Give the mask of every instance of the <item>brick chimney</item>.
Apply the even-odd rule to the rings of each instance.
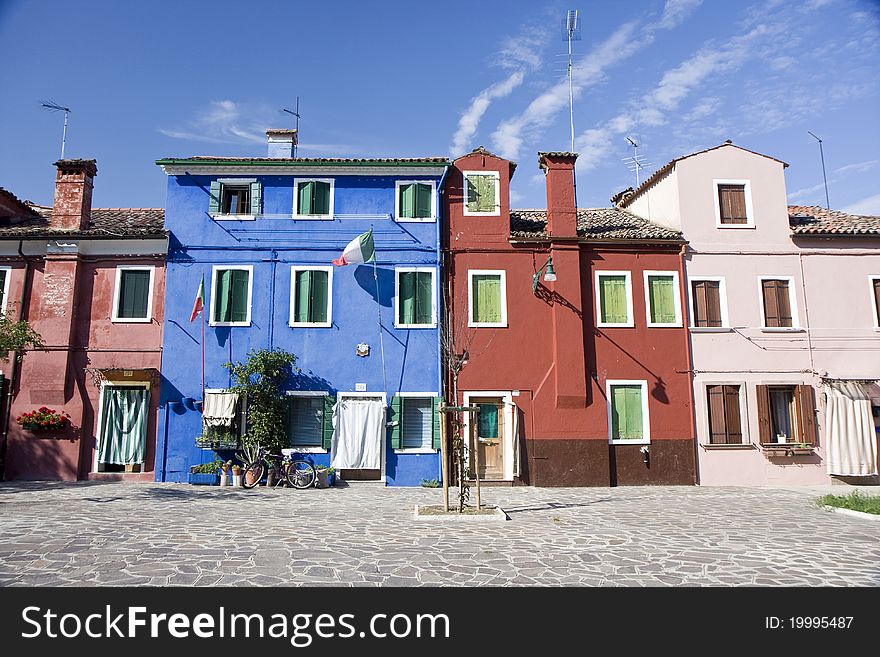
[[[294,148],[297,144],[297,130],[293,129],[270,129],[266,131],[268,144],[268,158],[290,158],[294,157]]]
[[[574,177],[574,164],[579,154],[567,152],[539,152],[539,166],[545,171],[548,218],[547,231],[553,237],[576,237],[576,199]]]
[[[80,230],[87,227],[90,221],[93,184],[93,179],[97,172],[96,160],[64,159],[53,163],[57,168],[53,209],[50,220],[50,228],[64,230]]]

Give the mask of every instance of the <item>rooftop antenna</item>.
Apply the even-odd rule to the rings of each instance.
[[[64,122],[62,138],[61,153],[61,159],[64,160],[64,155],[66,140],[66,135],[68,123],[68,116],[71,110],[67,107],[65,107],[51,101],[45,101],[41,101],[41,106],[50,111],[64,111]]]
[[[631,157],[623,158],[623,162],[627,162],[629,171],[635,171],[636,179],[636,190],[640,185],[640,170],[651,163],[645,161],[643,157],[637,153],[641,144],[639,144],[636,137],[631,137],[627,136],[626,140],[633,149],[633,154]]]
[[[823,177],[826,199],[826,209],[830,209],[830,204],[828,192],[828,188],[827,181],[824,158],[823,145],[823,140],[816,135],[810,131],[807,131],[819,144],[821,162],[822,165]]]
[[[571,152],[574,152],[575,148],[574,144],[575,140],[573,110],[572,51],[572,41],[576,41],[581,39],[581,25],[577,10],[569,10],[563,26],[565,37],[568,43],[568,67],[569,89],[570,113],[571,139]]]
[[[299,111],[299,98],[297,95],[295,110],[293,110],[286,108],[282,108],[282,111],[292,115],[296,117],[296,123],[295,128],[297,132],[297,138],[294,142],[293,147],[293,157],[296,158],[297,152],[297,147],[299,127],[300,116]]]

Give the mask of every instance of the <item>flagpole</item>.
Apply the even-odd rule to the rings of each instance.
[[[201,398],[204,406],[205,396],[205,318],[204,305],[201,311],[202,319],[202,328],[201,351],[201,370],[202,396]]]
[[[385,364],[384,342],[381,315],[381,306],[378,280],[376,251],[374,245],[373,262],[374,278],[376,289],[376,297],[379,335],[380,339],[380,349],[382,365],[383,383],[383,388],[386,398],[388,393],[386,369]],[[372,225],[370,230],[372,231]]]

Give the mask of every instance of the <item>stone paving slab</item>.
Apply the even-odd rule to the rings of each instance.
[[[322,490],[236,490],[180,484],[88,483],[0,483],[0,586],[98,585],[105,586],[321,585],[342,586],[738,586],[880,586],[880,524],[823,510],[813,503],[822,491],[810,489],[664,487],[540,489],[523,487],[485,489],[484,502],[502,507],[511,520],[486,524],[426,524],[412,518],[415,504],[440,504],[440,490],[351,485]]]

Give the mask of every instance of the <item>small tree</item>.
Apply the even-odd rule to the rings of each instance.
[[[300,371],[296,366],[297,356],[282,349],[252,349],[244,362],[228,362],[224,365],[229,371],[235,383],[229,390],[237,393],[247,400],[247,423],[244,441],[246,445],[260,445],[272,452],[278,453],[286,444],[285,418],[287,410],[283,388],[294,373]]]
[[[22,359],[22,351],[29,348],[34,349],[43,349],[44,345],[42,338],[31,326],[26,320],[13,321],[8,311],[0,320],[0,361],[7,362],[11,352],[15,352],[18,360]]]

